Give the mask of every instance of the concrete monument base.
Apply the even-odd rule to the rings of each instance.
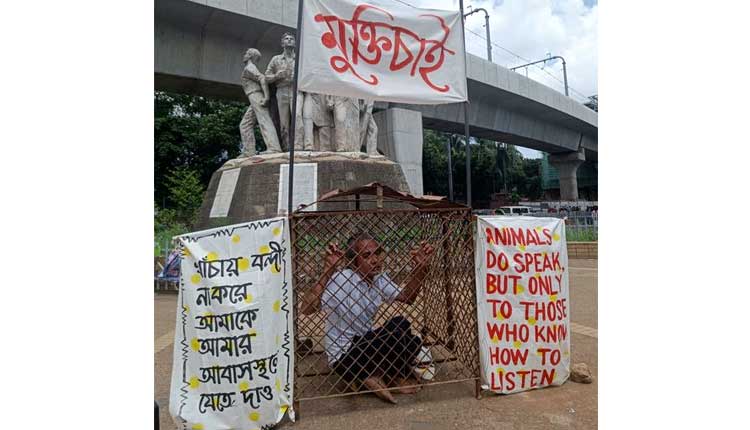
[[[285,213],[287,204],[285,191],[282,196],[283,202],[280,206],[279,187],[281,178],[286,188],[288,177],[280,178],[281,166],[289,163],[289,153],[274,153],[230,160],[213,174],[203,200],[195,228],[199,230],[272,217],[279,215],[279,207]],[[344,190],[365,185],[372,182],[378,182],[400,191],[409,193],[409,187],[401,167],[396,163],[382,156],[369,156],[365,153],[325,152],[295,151],[295,196],[305,195],[300,203],[309,204],[327,192],[336,188]],[[304,171],[304,177],[297,176]]]

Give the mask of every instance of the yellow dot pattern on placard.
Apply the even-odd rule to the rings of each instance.
[[[517,340],[513,344],[516,349],[520,349],[521,345],[522,347],[522,342]]]
[[[245,381],[242,381],[239,385],[239,390],[241,391],[245,391],[249,389],[249,383]]]
[[[536,324],[537,320],[533,317],[531,317],[527,319],[528,323],[531,325],[532,325]]]
[[[192,349],[197,352],[198,351],[200,350],[200,343],[198,339],[199,338],[193,338],[190,343]]]
[[[276,345],[279,346],[280,344],[280,336],[278,335],[276,335],[275,338]]]
[[[257,329],[253,328],[251,328],[248,330],[248,334],[252,336],[257,335]]]
[[[250,267],[250,263],[248,259],[244,257],[242,257],[237,260],[237,266],[240,271],[244,271],[248,269]]]
[[[549,296],[549,300],[551,301],[555,301],[557,299],[557,295],[556,294],[552,294]]]
[[[232,242],[235,243],[239,243],[240,241],[240,237],[237,235],[233,235],[231,238]]]
[[[288,405],[281,405],[280,407],[280,411],[282,415],[285,414],[288,408]]]
[[[195,376],[192,376],[189,381],[190,388],[193,389],[197,389],[200,385],[199,379]]]
[[[215,261],[219,258],[217,253],[215,252],[210,252],[207,254],[206,261]]]
[[[280,272],[280,271],[275,264],[272,264],[270,267],[270,271],[275,274],[281,273]]]
[[[554,234],[553,235],[553,240],[555,241],[559,241],[560,239],[560,235],[556,233]]]
[[[493,336],[491,339],[491,342],[494,344],[498,344],[499,342],[499,338],[497,336]]]
[[[526,246],[522,245],[518,245],[519,250],[524,251],[526,250]]]
[[[536,227],[535,228],[536,231],[541,231],[542,229],[542,227],[540,226],[538,226]]]
[[[277,300],[273,303],[272,308],[273,312],[278,312],[280,311],[280,307],[281,305],[280,300]]]
[[[257,412],[251,412],[249,416],[249,419],[253,421],[258,421],[260,417],[259,413]]]
[[[280,235],[282,231],[280,227],[275,227],[272,231],[272,232],[274,236],[278,236]]]
[[[189,306],[187,305],[183,305],[183,310],[184,308],[185,312],[189,312],[190,310]]]
[[[281,381],[278,377],[275,382],[275,386],[277,391],[280,391],[281,389]]]
[[[526,290],[524,290],[524,286],[521,284],[517,284],[517,289],[516,287],[517,293],[518,294],[522,293]]]
[[[270,249],[268,245],[264,245],[259,248],[259,253],[263,254],[270,253]]]
[[[500,321],[506,320],[505,319],[502,314],[498,312],[496,316],[496,319]]]
[[[505,370],[502,368],[497,368],[496,371],[500,374],[505,373]]]
[[[200,275],[196,273],[191,276],[191,282],[194,284],[198,284],[200,283],[202,279]]]
[[[185,246],[182,250],[182,255],[186,257],[190,257],[191,255],[191,254],[188,248],[186,247]]]
[[[193,424],[191,428],[193,429],[191,430],[203,430],[204,428],[203,424],[197,423],[198,424]]]
[[[209,312],[204,312],[203,315],[205,317],[213,316],[213,313]]]
[[[253,299],[253,295],[248,293],[244,301],[246,303],[252,303]]]

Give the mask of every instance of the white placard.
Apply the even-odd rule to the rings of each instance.
[[[300,47],[299,89],[303,91],[358,98],[407,103],[433,104],[467,101],[466,61],[460,11],[413,8],[388,0],[373,0],[365,2],[358,0],[305,0],[303,8]]]
[[[292,408],[294,365],[291,257],[287,218],[275,218],[186,234],[178,237],[182,256],[170,397],[170,412],[179,430],[203,430],[269,428],[279,422],[286,413],[294,421],[294,412]]]
[[[481,383],[483,388],[499,393],[513,393],[553,385],[560,385],[566,381],[570,372],[570,312],[567,252],[564,221],[560,219],[510,216],[478,217],[475,254],[476,282]]]
[[[241,169],[237,168],[238,169],[226,170],[222,172],[212,206],[210,213],[209,218],[226,217],[228,214],[238,179],[239,175]]]
[[[317,163],[294,163],[293,202],[293,210],[296,210],[300,204],[309,204],[318,200],[317,186]],[[288,204],[288,194],[289,164],[281,164],[280,169],[278,199],[278,214],[287,214]],[[306,210],[316,211],[317,204],[313,204],[306,208]]]

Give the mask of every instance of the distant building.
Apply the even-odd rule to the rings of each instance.
[[[598,162],[586,161],[580,165],[577,171],[577,178],[579,195],[579,199],[595,201],[598,200]],[[547,154],[543,153],[541,164],[543,197],[544,200],[560,200],[559,180],[558,171],[549,163]]]

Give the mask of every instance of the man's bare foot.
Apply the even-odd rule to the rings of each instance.
[[[418,381],[412,378],[407,377],[400,380],[397,384],[400,387],[395,392],[402,394],[414,394],[420,391],[422,387],[420,386]]]
[[[376,377],[370,377],[363,380],[363,384],[368,390],[373,390],[375,395],[381,399],[396,405],[397,402],[393,396],[390,391],[384,390],[387,387],[380,378]],[[379,390],[381,391],[374,391]]]

